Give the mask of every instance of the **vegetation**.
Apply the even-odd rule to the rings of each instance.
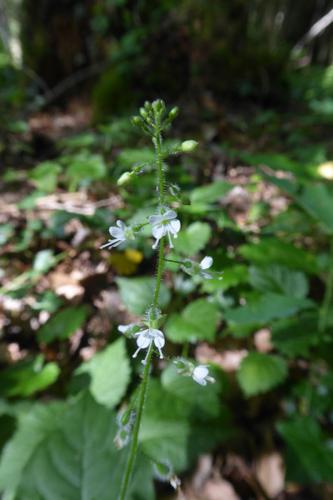
[[[329,10],[329,2],[285,2],[278,13],[275,1],[223,2],[164,2],[94,1],[88,7],[74,1],[68,12],[67,2],[22,1],[19,17],[19,2],[6,2],[0,21],[0,103],[4,110],[0,128],[1,179],[0,220],[0,421],[0,492],[5,500],[146,500],[174,498],[205,499],[329,499],[333,491],[332,417],[333,413],[333,148],[331,139],[333,119],[333,78],[331,29],[295,50],[313,23]],[[181,222],[162,234],[153,214]],[[44,3],[34,20],[37,4]],[[58,26],[67,26],[61,38]]]

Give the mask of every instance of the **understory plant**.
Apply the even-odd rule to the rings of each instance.
[[[198,144],[193,139],[177,143],[171,148],[164,147],[163,135],[169,128],[178,112],[177,107],[168,111],[163,100],[157,100],[151,103],[147,102],[140,110],[140,114],[132,119],[134,124],[150,137],[154,148],[154,161],[152,166],[156,174],[156,188],[152,195],[156,197],[156,209],[146,220],[131,226],[119,220],[109,230],[111,238],[101,247],[112,249],[134,240],[145,226],[149,225],[154,241],[152,247],[157,253],[155,284],[150,304],[140,322],[126,325],[119,325],[119,332],[129,338],[134,340],[137,346],[131,357],[135,358],[145,351],[140,386],[137,392],[137,396],[119,418],[119,431],[116,438],[118,447],[130,446],[119,495],[119,500],[127,499],[136,458],[140,426],[148,393],[149,377],[155,355],[164,360],[165,336],[162,329],[166,318],[160,307],[160,292],[164,274],[165,261],[170,261],[177,264],[185,273],[205,279],[220,278],[219,274],[210,270],[214,260],[209,256],[205,256],[200,262],[185,258],[167,258],[168,252],[174,248],[174,242],[181,229],[181,222],[171,203],[180,204],[179,187],[167,183],[167,166],[166,161],[169,156],[193,151]],[[206,365],[197,365],[185,358],[177,358],[173,360],[180,375],[192,377],[194,383],[204,386],[215,381]],[[178,479],[173,473],[169,464],[161,458],[161,462],[155,465],[158,475],[170,481],[171,485],[177,489],[180,483]],[[136,166],[132,171],[123,173],[118,182],[121,185],[130,181],[133,176],[145,174],[144,167]]]

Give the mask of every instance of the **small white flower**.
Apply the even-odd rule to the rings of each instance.
[[[207,256],[203,258],[199,264],[199,268],[200,268],[199,274],[203,277],[209,279],[213,278],[213,275],[209,272],[207,272],[207,268],[208,269],[212,266],[213,262],[213,258],[209,256]]]
[[[182,267],[181,265],[182,270],[191,276],[199,276],[205,279],[210,279],[214,278],[216,273],[207,271],[212,266],[213,262],[213,257],[207,256],[202,259],[200,263],[195,262],[189,259],[184,260]]]
[[[149,349],[153,342],[158,350],[160,355],[160,359],[163,359],[163,354],[161,350],[165,344],[165,340],[163,332],[157,329],[149,328],[148,329],[142,330],[134,334],[137,338],[136,340],[138,348],[134,354],[133,353],[133,358],[135,358],[141,349],[147,349],[147,354],[143,364],[145,364]]]
[[[127,334],[131,333],[131,331],[138,325],[135,323],[131,323],[127,325],[119,325],[118,327],[118,331],[126,336]]]
[[[173,248],[172,237],[177,238],[181,225],[180,221],[177,218],[177,213],[171,209],[163,208],[160,214],[150,216],[149,221],[152,226],[152,235],[156,240],[152,248],[156,249],[161,238],[167,235],[169,242],[170,248]]]
[[[207,381],[212,383],[216,381],[213,377],[209,376],[209,371],[206,365],[198,365],[193,369],[192,376],[193,380],[197,383],[203,386],[207,385]]]
[[[115,247],[126,241],[133,240],[135,239],[135,235],[133,230],[130,226],[126,226],[122,221],[118,220],[116,222],[116,226],[112,226],[109,228],[109,232],[113,239],[111,239],[105,244],[100,247],[101,249],[106,248],[110,248]]]

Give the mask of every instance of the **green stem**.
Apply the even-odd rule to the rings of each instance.
[[[326,287],[323,302],[320,310],[318,327],[320,335],[321,334],[326,331],[327,325],[330,306],[332,304],[333,296],[333,236],[330,243],[329,266],[329,270]]]
[[[133,430],[131,445],[124,475],[118,500],[126,500],[126,498],[135,462],[137,452],[139,433],[143,411],[147,395],[149,376],[153,352],[153,344],[150,344],[147,357],[142,380],[140,387],[140,394],[138,404],[137,413]],[[160,205],[163,205],[164,199],[164,188],[165,184],[163,168],[162,145],[161,133],[157,133],[154,141],[156,162],[158,176],[159,194],[159,199]],[[164,239],[161,239],[159,243],[159,249],[156,275],[156,279],[152,306],[153,312],[157,308],[164,266]]]

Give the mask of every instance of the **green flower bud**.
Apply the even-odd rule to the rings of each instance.
[[[181,151],[185,153],[187,153],[191,152],[195,150],[198,144],[198,142],[194,140],[187,140],[183,142],[182,141],[180,148]]]
[[[171,120],[175,119],[178,114],[179,109],[178,107],[174,107],[174,109],[173,107],[169,113],[169,119]]]
[[[132,124],[138,126],[140,126],[142,123],[142,118],[138,116],[134,116],[131,121],[132,121]]]
[[[132,176],[131,172],[127,171],[120,176],[117,182],[117,185],[120,186],[127,184],[129,182],[130,182]]]

